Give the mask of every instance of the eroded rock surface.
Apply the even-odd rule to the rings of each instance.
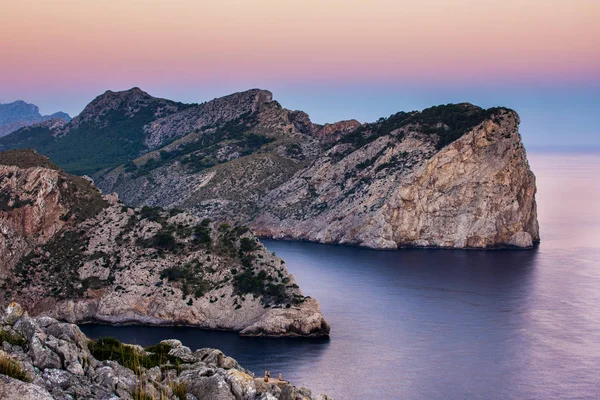
[[[15,319],[14,310],[17,306],[7,312],[0,312],[0,331],[5,339],[0,345],[0,358],[15,364],[22,375],[16,377],[14,371],[5,375],[0,372],[0,398],[10,400],[120,399],[154,398],[169,400],[191,400],[195,399],[228,400],[331,400],[327,395],[313,395],[309,389],[296,387],[286,381],[271,378],[267,381],[240,366],[234,359],[223,354],[220,350],[207,348],[193,351],[177,340],[167,340],[146,349],[120,343],[112,339],[92,341],[83,334],[77,326],[47,317],[31,318],[26,312]],[[43,363],[39,360],[53,360]]]

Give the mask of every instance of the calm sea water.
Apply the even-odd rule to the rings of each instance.
[[[490,251],[408,250],[384,252],[345,247],[304,243],[265,241],[267,247],[284,258],[305,294],[317,298],[332,329],[331,339],[278,339],[240,338],[234,333],[210,332],[187,328],[111,327],[95,325],[82,326],[84,332],[94,337],[108,335],[147,346],[165,338],[178,338],[192,348],[217,347],[238,360],[242,365],[260,374],[267,368],[293,382],[341,399],[600,399],[600,156],[533,154],[528,157],[538,180],[538,201],[542,243],[533,251]]]

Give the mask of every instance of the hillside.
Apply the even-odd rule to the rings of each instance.
[[[172,112],[154,116],[138,130],[136,151],[126,150],[118,157],[104,151],[102,141],[119,134],[119,130],[90,130],[87,134],[97,137],[95,157],[74,149],[71,138],[81,134],[77,118],[61,130],[44,132],[42,142],[33,138],[16,143],[11,136],[0,140],[0,149],[30,145],[50,156],[61,147],[53,159],[62,167],[78,173],[92,173],[96,183],[105,193],[116,192],[125,203],[136,206],[158,206],[184,209],[199,217],[225,222],[235,221],[248,225],[260,236],[332,243],[342,243],[389,249],[406,246],[461,248],[531,247],[539,238],[535,198],[535,178],[529,167],[518,129],[519,116],[508,108],[483,109],[467,103],[436,106],[420,111],[402,112],[365,124],[352,120],[322,125],[312,123],[307,113],[285,109],[267,91],[254,89],[196,105],[182,106]],[[95,123],[114,111],[104,94],[85,109],[85,119]],[[141,90],[133,90],[110,95],[125,100]],[[25,138],[28,133],[22,130],[17,137]]]
[[[30,150],[0,152],[0,258],[3,262],[1,268],[0,304],[19,301],[34,315],[47,315],[70,322],[138,323],[160,325],[184,325],[237,331],[245,335],[291,336],[328,335],[329,327],[320,312],[318,303],[312,298],[303,296],[292,275],[287,272],[284,261],[270,253],[245,226],[222,224],[199,218],[182,211],[148,207],[130,208],[113,196],[104,196],[86,179],[65,173],[46,158]]]

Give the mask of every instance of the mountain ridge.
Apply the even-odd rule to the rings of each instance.
[[[486,109],[467,103],[440,105],[419,111],[399,112],[370,123],[347,120],[324,125],[314,124],[305,112],[283,108],[267,90],[253,89],[198,104],[182,105],[154,98],[136,88],[123,92],[107,92],[90,103],[89,121],[101,122],[83,129],[77,118],[64,128],[48,129],[27,137],[25,130],[19,133],[20,142],[14,142],[15,135],[0,140],[0,149],[39,144],[38,150],[50,155],[63,167],[80,166],[75,172],[89,172],[104,193],[116,192],[127,204],[184,208],[198,216],[224,221],[239,221],[247,224],[261,236],[348,244],[385,249],[409,246],[459,248],[531,247],[540,239],[535,200],[535,178],[529,167],[518,127],[520,120],[515,111],[502,107]],[[109,102],[113,97],[138,99],[117,114],[92,107],[96,103]],[[94,137],[97,144],[88,158],[76,145],[77,136]],[[113,153],[102,150],[114,137],[136,143],[125,150],[121,146]],[[175,106],[155,107],[141,119],[140,100]],[[138,124],[130,130],[117,128],[134,121]],[[104,163],[92,167],[93,161],[100,158]],[[406,194],[409,186],[414,187],[410,195]]]

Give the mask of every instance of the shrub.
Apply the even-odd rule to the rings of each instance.
[[[234,277],[234,286],[238,294],[245,294],[250,293],[260,295],[264,292],[264,285],[266,277],[266,273],[262,270],[256,277],[249,269],[239,274]]]
[[[166,250],[172,250],[177,247],[177,243],[173,235],[170,231],[165,229],[161,229],[153,238],[153,245],[158,248]]]
[[[202,223],[194,228],[194,241],[201,244],[211,244],[211,235],[210,220],[204,219]],[[206,224],[205,221],[209,221]]]
[[[137,169],[137,165],[131,161],[128,161],[124,166],[124,171],[127,173],[135,172]]]
[[[162,219],[161,214],[162,209],[159,207],[152,207],[144,206],[141,210],[140,215],[140,219],[146,219],[150,221],[158,222]]]
[[[257,246],[256,241],[251,238],[245,237],[240,240],[240,251],[243,252],[250,252],[256,250]]]
[[[88,347],[92,355],[99,361],[110,360],[115,361],[128,368],[134,371],[138,371],[142,367],[147,369],[166,364],[173,364],[177,366],[180,360],[168,354],[172,347],[163,343],[147,347],[145,352],[141,352],[131,346],[122,343],[115,338],[107,337],[88,341]]]
[[[170,281],[178,281],[184,279],[186,276],[186,271],[180,268],[176,267],[170,267],[162,271],[160,275],[161,279],[167,278]]]

